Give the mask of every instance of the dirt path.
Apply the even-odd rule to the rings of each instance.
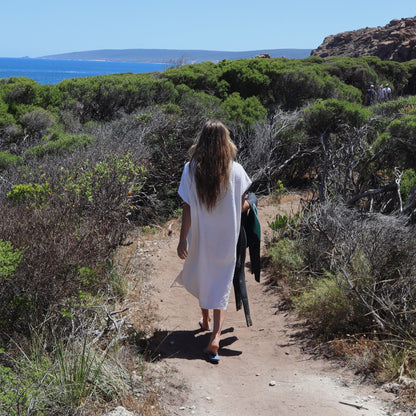
[[[198,325],[200,314],[197,300],[181,288],[170,288],[170,283],[181,269],[182,262],[176,255],[179,226],[174,222],[169,233],[164,229],[159,252],[153,255],[152,284],[155,290],[155,299],[159,304],[161,339],[165,333],[166,338],[158,350],[162,359],[158,364],[170,368],[169,374],[181,388],[170,392],[170,399],[166,406],[166,415],[265,416],[309,415],[313,416],[358,415],[378,416],[388,414],[388,402],[392,400],[392,396],[373,386],[358,384],[349,370],[340,368],[331,362],[315,358],[303,352],[301,342],[296,334],[303,329],[289,314],[278,310],[278,298],[267,290],[263,275],[260,283],[255,282],[253,276],[247,271],[246,275],[253,326],[246,327],[243,310],[236,312],[232,293],[223,333],[219,366],[206,362],[202,351],[209,339],[209,333],[200,331]],[[296,209],[293,202],[285,202],[280,207],[264,204],[260,202],[258,210],[263,235],[268,232],[267,222],[280,210]]]

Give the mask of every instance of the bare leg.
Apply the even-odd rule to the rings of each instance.
[[[210,324],[209,309],[205,309],[201,308],[202,316],[202,328],[205,330],[210,330]]]
[[[221,333],[226,314],[226,310],[214,309],[213,315],[214,319],[213,330],[207,349],[210,353],[214,353],[214,354],[218,351],[219,347]]]

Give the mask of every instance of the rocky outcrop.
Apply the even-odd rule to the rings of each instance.
[[[370,56],[377,56],[384,60],[392,60],[402,62],[408,61],[416,59],[416,17],[391,20],[385,27],[367,28],[345,32],[326,37],[321,45],[310,53],[314,56],[326,57],[330,56],[347,56],[351,57]]]
[[[263,54],[256,55],[255,58],[260,58],[271,59],[271,55],[268,53],[261,53]]]

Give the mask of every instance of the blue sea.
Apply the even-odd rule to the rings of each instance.
[[[17,58],[0,58],[0,78],[8,78],[13,76],[30,78],[41,84],[56,84],[66,79],[120,73],[145,73],[165,70],[170,65],[166,64],[126,62],[100,61],[67,60],[57,59]]]

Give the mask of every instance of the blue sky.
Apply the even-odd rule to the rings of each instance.
[[[236,51],[290,48],[313,49],[320,45],[326,36],[349,30],[386,25],[391,19],[416,16],[416,0],[377,1],[369,0],[351,0],[340,2],[332,0],[250,0],[101,0],[72,0],[63,2],[59,0],[8,0],[1,5],[0,46],[0,57],[41,56],[69,52],[103,49],[194,49]]]

